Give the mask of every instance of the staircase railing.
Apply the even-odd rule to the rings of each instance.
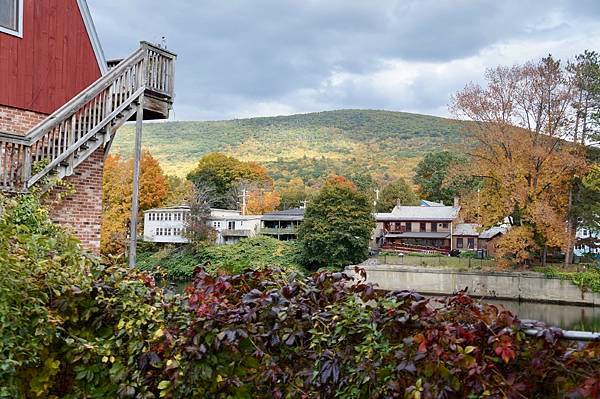
[[[110,131],[127,120],[125,116],[142,94],[147,90],[156,95],[172,100],[174,93],[174,66],[176,55],[146,42],[142,42],[139,49],[110,70],[110,71],[88,87],[23,136],[0,133],[0,189],[7,191],[24,191],[48,174],[60,167],[73,168],[79,155],[84,155],[91,142],[99,141],[98,134],[114,134]]]

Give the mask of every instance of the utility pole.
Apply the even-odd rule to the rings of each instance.
[[[246,202],[247,190],[244,188],[242,192],[242,216],[245,216],[246,214],[246,210],[247,204]]]
[[[373,207],[376,207],[378,203],[379,199],[379,195],[380,191],[377,187],[374,191],[375,191],[376,197],[376,198],[373,205],[375,206]]]
[[[137,229],[137,225],[139,201],[139,180],[140,174],[141,150],[143,115],[143,108],[144,94],[141,94],[137,104],[136,117],[136,131],[135,138],[134,161],[132,196],[131,211],[130,234],[129,261],[129,266],[132,268],[136,266]]]

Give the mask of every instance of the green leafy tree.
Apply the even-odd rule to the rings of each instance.
[[[343,177],[336,176],[329,179],[314,200],[308,205],[303,223],[300,228],[299,235],[302,259],[309,269],[315,269],[326,266],[341,267],[351,264],[356,264],[366,259],[368,254],[368,244],[374,225],[370,200],[366,195],[358,191],[355,185]]]
[[[415,170],[414,183],[418,185],[418,192],[422,198],[433,201],[451,204],[455,196],[461,196],[474,191],[480,186],[480,179],[461,173],[468,165],[468,158],[463,155],[444,150],[429,153],[420,161]]]
[[[263,186],[272,186],[272,180],[263,166],[253,162],[243,162],[220,153],[210,153],[201,158],[197,166],[187,177],[199,190],[209,188],[214,192],[215,196],[214,200],[215,206],[223,208],[231,208],[236,206],[238,199],[236,193],[242,183],[246,185],[253,184]]]
[[[379,200],[376,207],[377,212],[389,212],[393,209],[399,199],[401,204],[406,205],[418,205],[419,199],[412,189],[403,178],[400,178],[392,183],[385,186],[381,193]]]

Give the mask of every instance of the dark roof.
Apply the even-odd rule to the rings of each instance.
[[[385,235],[385,238],[405,238],[426,239],[443,239],[450,238],[450,232],[405,232],[403,233],[389,233]]]
[[[303,220],[305,212],[305,208],[292,208],[287,210],[271,212],[263,215],[262,220],[273,221],[283,220],[288,221]]]

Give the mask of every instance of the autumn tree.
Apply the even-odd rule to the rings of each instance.
[[[446,204],[452,204],[455,197],[462,197],[467,195],[472,192],[476,191],[481,183],[480,179],[471,175],[468,167],[469,161],[467,156],[445,150],[428,153],[419,163],[415,169],[414,183],[418,186],[418,193],[421,198],[437,202],[442,202]]]
[[[287,183],[277,187],[281,198],[279,209],[287,209],[299,207],[304,205],[305,201],[310,201],[316,190],[306,185],[302,179],[298,178],[293,178]]]
[[[419,205],[419,199],[412,189],[403,178],[399,178],[398,180],[385,186],[381,192],[379,200],[376,207],[377,212],[390,212],[398,202],[404,205]]]
[[[367,258],[369,241],[375,224],[372,213],[372,205],[368,197],[363,193],[359,192],[353,183],[342,177],[337,176],[328,179],[314,200],[308,204],[303,222],[299,230],[299,239],[303,261],[311,271],[324,266],[340,267],[361,262]]]
[[[280,194],[276,191],[268,191],[257,189],[259,190],[250,191],[248,194],[246,210],[246,214],[251,215],[261,215],[265,213],[274,211],[280,205],[281,199]]]
[[[522,249],[526,248],[528,253],[549,247],[559,247],[566,251],[570,248],[569,235],[565,228],[568,214],[569,193],[572,186],[573,176],[586,171],[587,165],[580,146],[564,140],[572,133],[569,115],[573,99],[573,87],[559,61],[549,57],[538,61],[512,67],[498,67],[487,71],[485,85],[469,84],[454,96],[451,108],[457,116],[474,121],[466,126],[476,147],[468,151],[472,161],[473,174],[484,179],[478,198],[480,218],[486,228],[507,221],[516,228],[511,229],[500,244],[500,251],[508,255],[502,260],[508,263],[525,263],[529,257],[524,255]]]
[[[133,159],[123,159],[118,156],[109,155],[104,163],[103,188],[103,215],[101,235],[101,252],[106,255],[116,255],[124,253],[127,244],[128,230],[130,220],[133,171]],[[147,149],[143,150],[141,161],[139,208],[140,212],[138,216],[142,220],[144,210],[162,205],[168,194],[167,180],[158,162]]]
[[[164,202],[169,206],[175,206],[184,204],[188,204],[190,200],[194,197],[194,187],[193,183],[186,179],[181,177],[172,175],[168,175],[167,178],[168,191],[168,195]]]
[[[243,190],[247,190],[251,187],[272,187],[273,182],[264,167],[254,162],[243,162],[220,153],[210,153],[201,158],[194,170],[188,174],[187,178],[198,188],[205,187],[211,187],[215,196],[215,206],[222,208],[237,208],[239,201],[239,196]]]

